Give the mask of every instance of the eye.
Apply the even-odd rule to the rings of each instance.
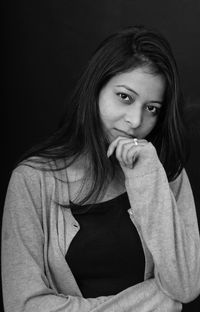
[[[154,115],[157,115],[159,113],[160,109],[161,108],[151,105],[147,105],[146,108],[146,110]]]
[[[125,93],[120,92],[116,94],[118,95],[116,96],[119,96],[122,101],[126,103],[131,103],[133,100],[131,96]]]

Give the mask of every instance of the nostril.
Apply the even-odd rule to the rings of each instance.
[[[139,127],[140,127],[141,123],[142,123],[141,119],[135,119],[131,120],[130,118],[126,120],[127,124],[128,122],[130,126],[131,125],[132,128],[135,129]]]
[[[128,112],[125,118],[125,120],[130,126],[131,124],[131,127],[135,129],[136,128],[137,128],[141,125],[142,121],[142,113],[140,109],[139,110],[135,109],[133,110]]]

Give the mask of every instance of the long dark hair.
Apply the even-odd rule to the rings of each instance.
[[[46,140],[39,145],[33,148],[23,156],[23,159],[33,156],[41,156],[36,160],[40,162],[52,160],[51,161],[65,160],[64,165],[58,166],[53,170],[58,170],[66,168],[72,164],[76,159],[84,153],[88,155],[91,164],[89,174],[92,179],[93,183],[87,195],[78,203],[81,204],[92,198],[93,202],[97,199],[98,195],[103,193],[104,190],[113,177],[115,172],[116,164],[115,158],[108,159],[106,153],[108,146],[108,141],[104,132],[99,113],[98,100],[99,93],[103,86],[114,76],[120,73],[144,66],[148,66],[154,73],[164,75],[166,82],[165,102],[157,124],[147,139],[153,143],[157,150],[158,156],[164,167],[169,181],[175,179],[185,164],[186,151],[185,136],[182,109],[183,111],[183,97],[181,92],[178,72],[175,60],[170,47],[165,38],[159,33],[153,30],[149,30],[142,26],[128,27],[108,37],[98,48],[94,53],[85,70],[79,80],[70,101],[68,104],[71,108],[70,113],[65,114],[62,119],[57,130]]]

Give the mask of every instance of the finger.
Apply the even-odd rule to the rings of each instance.
[[[116,148],[115,153],[117,159],[123,166],[127,166],[131,168],[133,167],[133,165],[137,152],[137,150],[144,146],[144,143],[140,143],[139,145],[135,145],[135,141],[131,140],[131,142],[126,142],[126,144],[123,140],[119,140],[121,141],[118,141],[118,144]],[[129,152],[129,150],[131,150],[131,154]],[[127,155],[131,155],[128,157],[127,156]]]
[[[136,148],[135,148],[132,146],[127,152],[126,156],[127,162],[128,164],[133,166],[137,159],[140,151],[141,150],[141,146]]]
[[[134,145],[144,145],[148,144],[148,141],[144,139],[137,139],[136,143],[134,138],[129,138],[121,136],[120,136],[116,138],[110,145],[107,152],[107,157],[110,157],[111,156],[118,145],[118,144],[122,144],[131,143]]]
[[[124,151],[125,150],[127,150],[125,149],[129,147],[127,146],[133,145],[133,142],[121,140],[119,141],[118,142],[118,143],[116,147],[115,152],[116,157],[118,160],[123,162],[122,156]]]
[[[148,141],[145,139],[137,139],[138,144],[148,144]]]
[[[122,142],[127,143],[131,141],[133,139],[131,139],[124,137],[120,136],[116,138],[110,145],[107,152],[107,156],[110,157],[113,153],[120,141],[124,141]]]
[[[118,140],[118,144],[117,144],[115,152],[116,156],[116,157],[120,162],[125,163],[130,163],[130,159],[127,159],[127,153],[130,148],[133,148],[134,151],[137,147],[141,147],[147,144],[147,141],[145,140],[140,140],[135,142],[135,140],[133,139],[129,140]]]
[[[133,142],[128,143],[124,144],[122,148],[122,152],[121,157],[123,162],[129,165],[130,165],[130,162],[128,157],[127,156],[130,149],[134,148],[135,152],[137,147],[135,144],[133,146]]]

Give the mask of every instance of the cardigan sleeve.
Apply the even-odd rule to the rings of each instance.
[[[169,296],[174,299],[184,303],[191,301],[197,297],[200,293],[200,242],[198,226],[194,201],[190,184],[184,168],[181,173],[173,182],[169,184],[164,169],[161,164],[156,164],[155,170],[151,171],[147,167],[147,173],[139,174],[139,168],[136,176],[133,169],[133,177],[126,182],[127,189],[132,209],[132,217],[137,225],[143,239],[153,258],[154,266],[154,274],[157,283],[162,291]]]
[[[4,209],[2,232],[2,273],[3,295],[5,312],[92,312],[127,312],[132,311],[137,312],[150,311],[161,312],[163,309],[169,312],[176,311],[181,311],[181,304],[173,300],[160,289],[155,279],[150,279],[127,289],[114,296],[91,298],[86,299],[80,296],[74,296],[58,293],[55,289],[51,289],[48,279],[45,273],[43,248],[44,246],[44,237],[41,206],[41,181],[39,171],[34,169],[23,166],[20,170],[16,169],[13,173],[10,180],[7,192]]]

